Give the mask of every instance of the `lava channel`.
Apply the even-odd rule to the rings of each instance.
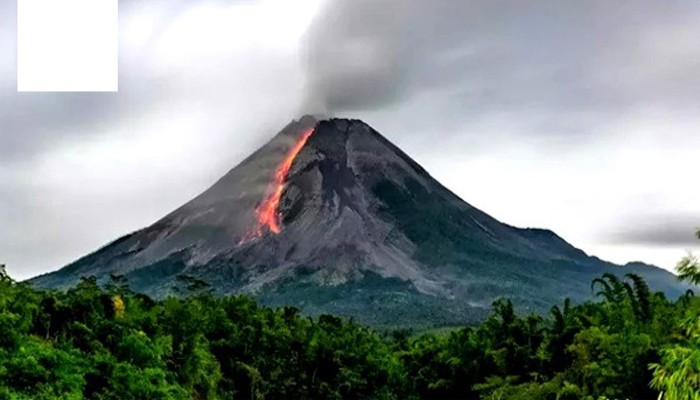
[[[280,165],[276,168],[273,179],[266,192],[267,194],[260,205],[255,209],[258,225],[254,236],[261,236],[263,227],[267,226],[270,232],[277,234],[281,232],[279,207],[287,176],[294,160],[305,144],[308,139],[315,130],[312,128],[303,133],[294,145],[285,156]]]

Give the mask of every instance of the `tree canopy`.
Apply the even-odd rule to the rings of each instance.
[[[605,274],[592,282],[592,300],[575,305],[568,299],[552,307],[548,315],[521,314],[509,299],[499,299],[493,304],[491,316],[478,326],[450,327],[420,334],[405,330],[377,331],[331,315],[305,316],[293,307],[267,308],[244,296],[213,297],[204,282],[181,276],[190,286],[189,296],[156,300],[131,291],[125,278],[114,274],[111,284],[100,288],[95,278],[82,278],[77,286],[66,291],[43,291],[0,275],[0,398],[15,399],[290,399],[593,399],[700,399],[700,302],[691,291],[673,302],[660,293],[653,293],[640,276]],[[700,282],[698,261],[689,256],[678,265],[679,277],[692,283]]]

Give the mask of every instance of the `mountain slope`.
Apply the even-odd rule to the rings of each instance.
[[[74,284],[81,276],[94,275],[104,282],[112,274],[125,275],[134,289],[158,296],[170,295],[183,286],[178,276],[185,274],[208,282],[216,293],[249,293],[268,304],[297,306],[307,313],[331,312],[375,324],[455,323],[482,318],[495,298],[506,295],[524,310],[542,310],[567,296],[579,301],[590,297],[590,280],[606,271],[621,274],[634,271],[648,278],[651,287],[675,296],[683,290],[672,274],[654,267],[635,263],[634,268],[614,265],[583,253],[547,229],[519,229],[502,223],[468,204],[440,184],[407,155],[362,121],[337,119],[319,121],[307,116],[288,125],[273,139],[225,175],[208,190],[149,227],[122,238],[56,272],[32,279],[40,287],[64,287]]]

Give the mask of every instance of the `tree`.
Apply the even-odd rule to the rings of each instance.
[[[652,387],[661,391],[659,398],[669,400],[700,400],[700,319],[697,314],[690,315],[682,322],[681,327],[685,335],[679,342],[664,347],[661,352],[662,358],[660,362],[650,364],[650,368],[653,372]],[[678,263],[677,270],[679,280],[696,284],[700,284],[700,266],[697,259],[693,255],[688,255]],[[700,229],[695,235],[700,239]],[[681,300],[686,303],[689,300]]]
[[[652,304],[651,299],[652,295],[648,285],[639,275],[631,273],[624,275],[633,282],[633,290],[630,297],[635,315],[638,320],[647,321],[650,319],[652,314],[651,310]]]
[[[294,307],[274,308],[263,306],[246,296],[213,297],[205,283],[185,275],[178,279],[183,296],[154,299],[130,291],[123,277],[116,275],[102,288],[94,278],[83,278],[75,287],[64,291],[43,291],[9,280],[0,280],[0,399],[126,399],[333,398],[404,399],[502,398],[527,400],[542,399],[654,398],[661,390],[666,400],[697,398],[700,375],[700,321],[700,300],[688,295],[673,303],[659,293],[651,294],[646,282],[636,275],[618,276],[607,273],[592,284],[601,299],[575,304],[569,300],[551,308],[548,315],[522,314],[508,298],[495,301],[489,318],[479,325],[443,328],[417,336],[409,332],[385,336],[339,316],[325,315],[311,318]]]
[[[653,379],[650,386],[662,392],[658,398],[668,400],[700,400],[700,321],[697,317],[687,319],[684,323],[685,339],[680,343],[665,347],[662,351],[662,358],[660,363],[654,363],[649,366],[653,372]]]
[[[564,302],[563,309],[556,305],[551,308],[550,313],[553,319],[545,341],[538,355],[542,360],[545,371],[542,372],[552,375],[557,371],[571,364],[572,358],[567,349],[568,344],[572,343],[575,336],[582,328],[577,316],[574,312],[571,305],[571,299],[566,298]]]
[[[678,278],[682,281],[686,281],[696,285],[700,284],[700,260],[691,254],[689,254],[681,260],[678,264],[676,268],[678,274]],[[700,240],[700,229],[698,229],[696,233],[696,237]]]
[[[681,260],[678,264],[676,268],[677,273],[680,280],[689,282],[696,285],[700,285],[700,260],[696,257],[691,254],[689,254]]]

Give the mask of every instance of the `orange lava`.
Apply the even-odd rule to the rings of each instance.
[[[267,226],[271,232],[277,234],[281,232],[280,219],[278,209],[287,176],[294,160],[305,144],[308,139],[315,130],[312,128],[303,133],[296,143],[289,151],[280,165],[276,168],[270,188],[262,203],[256,209],[256,213],[259,225],[256,233],[260,235],[263,226]]]

